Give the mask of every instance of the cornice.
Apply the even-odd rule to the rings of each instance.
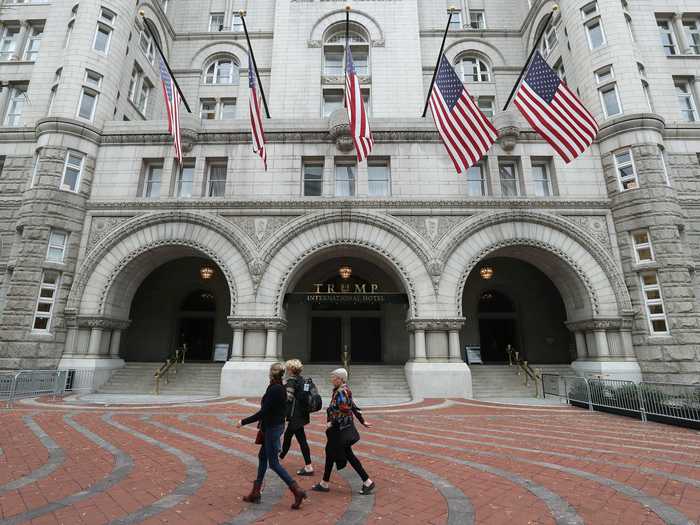
[[[428,331],[460,331],[467,319],[461,317],[459,318],[450,318],[430,319],[414,318],[406,321],[406,326],[407,330],[412,332],[417,330]]]
[[[74,136],[88,140],[97,145],[101,144],[103,135],[101,131],[97,128],[76,120],[64,118],[52,117],[47,117],[37,121],[35,132],[35,137],[37,141],[43,134],[58,133],[62,133]]]
[[[621,134],[638,130],[652,130],[658,132],[663,137],[666,125],[664,119],[659,115],[652,113],[640,113],[623,116],[615,119],[602,125],[598,134],[597,141],[599,143],[613,138]]]
[[[28,142],[32,143],[36,141],[35,129],[32,127],[0,127],[0,143],[5,143]]]
[[[620,318],[599,318],[579,321],[567,322],[565,323],[570,331],[590,331],[613,330],[631,330],[633,325],[633,320],[632,315],[628,317]]]
[[[287,327],[287,321],[278,317],[244,317],[232,316],[228,318],[229,325],[235,330],[253,330],[257,331],[264,330],[273,330],[284,331]]]
[[[66,324],[68,327],[87,328],[94,328],[118,330],[124,330],[130,326],[132,320],[123,320],[110,318],[99,316],[66,316]]]

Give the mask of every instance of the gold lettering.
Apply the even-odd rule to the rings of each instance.
[[[376,293],[378,291],[379,285],[377,284],[371,284],[371,293]]]
[[[315,289],[315,293],[319,294],[320,293],[321,293],[320,289],[321,289],[322,284],[314,284]]]
[[[350,291],[350,285],[346,283],[342,283],[341,286],[341,292],[344,293],[349,293]]]
[[[355,293],[366,293],[366,286],[365,284],[359,285],[361,284],[355,284]]]
[[[327,287],[327,293],[335,293],[334,286],[333,284],[328,284]]]

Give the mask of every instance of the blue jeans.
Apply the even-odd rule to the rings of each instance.
[[[293,479],[280,463],[279,458],[281,437],[284,432],[284,424],[278,425],[266,428],[264,435],[264,443],[262,444],[258,455],[259,461],[258,467],[257,482],[262,484],[268,465],[288,486],[292,485]]]

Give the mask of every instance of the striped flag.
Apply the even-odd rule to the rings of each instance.
[[[249,107],[253,145],[253,152],[259,156],[263,161],[266,170],[267,172],[266,139],[264,131],[260,97],[258,93],[257,81],[251,56],[249,53],[249,65],[248,69],[249,77]]]
[[[599,128],[593,116],[547,63],[538,50],[534,55],[515,97],[515,104],[528,122],[562,157],[568,163],[583,153],[595,140]]]
[[[363,101],[359,79],[356,73],[350,47],[347,45],[346,83],[345,100],[345,105],[348,111],[350,126],[350,131],[357,154],[358,161],[361,162],[367,158],[373,149],[374,143]]]
[[[182,151],[179,108],[181,99],[179,92],[174,85],[174,81],[168,69],[162,56],[159,53],[160,73],[168,118],[168,124],[169,132],[174,140],[175,155],[180,165],[182,165]]]
[[[498,138],[498,133],[486,116],[481,112],[444,54],[440,61],[436,78],[429,100],[434,121],[449,155],[452,160],[456,170],[460,174],[467,171],[470,167],[475,166]]]

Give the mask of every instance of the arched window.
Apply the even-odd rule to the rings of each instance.
[[[463,82],[491,82],[491,76],[490,69],[487,63],[479,57],[471,55],[466,55],[459,58],[458,63],[459,69],[461,72]]]
[[[148,20],[144,20],[146,25],[147,23],[151,31],[149,32],[147,28],[140,29],[139,44],[140,48],[149,62],[153,65],[157,47],[151,34],[155,35],[157,44],[161,44],[158,31],[152,22]]]
[[[240,75],[239,70],[239,63],[232,57],[226,56],[224,57],[219,57],[209,63],[205,70],[204,81],[205,84],[238,84]]]
[[[324,41],[324,75],[329,76],[343,76],[345,71],[344,63],[346,39],[345,23],[334,26],[328,33]],[[351,26],[347,40],[351,50],[356,71],[358,75],[365,76],[369,76],[369,39],[364,31],[358,26]]]

